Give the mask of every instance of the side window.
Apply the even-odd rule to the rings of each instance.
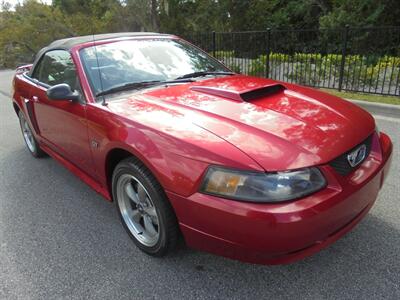
[[[71,57],[70,53],[64,50],[53,50],[44,54],[44,55],[35,69],[33,73],[32,77],[36,79],[40,82],[51,86],[62,83],[66,83],[70,86],[72,90],[79,90],[79,83],[78,78],[76,73],[76,69]]]

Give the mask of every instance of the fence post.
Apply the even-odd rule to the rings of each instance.
[[[270,55],[271,49],[270,45],[271,37],[271,28],[267,28],[267,37],[266,41],[267,45],[266,46],[266,60],[265,73],[267,78],[269,77],[270,65]]]
[[[214,58],[216,55],[216,33],[214,30],[212,33],[212,51]]]
[[[343,90],[342,89],[344,72],[345,62],[345,60],[347,52],[347,46],[349,29],[349,25],[346,25],[344,29],[343,40],[342,51],[342,55],[340,68],[339,79],[339,91]]]

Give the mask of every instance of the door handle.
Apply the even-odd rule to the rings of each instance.
[[[33,96],[32,99],[33,102],[38,102],[38,97],[37,96]]]

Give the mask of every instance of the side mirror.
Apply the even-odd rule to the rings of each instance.
[[[64,84],[58,84],[53,86],[48,89],[46,93],[48,98],[52,100],[69,100],[73,102],[79,101],[79,93],[76,91],[73,92],[68,84],[62,83]]]

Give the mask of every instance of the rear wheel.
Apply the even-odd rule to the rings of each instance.
[[[38,158],[46,155],[44,151],[41,150],[39,145],[36,139],[35,138],[31,128],[21,111],[19,111],[18,115],[19,117],[20,125],[23,137],[26,145],[29,151],[33,156]]]
[[[170,252],[175,248],[179,235],[178,224],[172,208],[161,186],[148,169],[143,166],[139,161],[133,158],[128,158],[119,163],[114,170],[112,181],[113,198],[116,203],[121,220],[125,228],[137,247],[149,255],[158,256],[163,256]]]

